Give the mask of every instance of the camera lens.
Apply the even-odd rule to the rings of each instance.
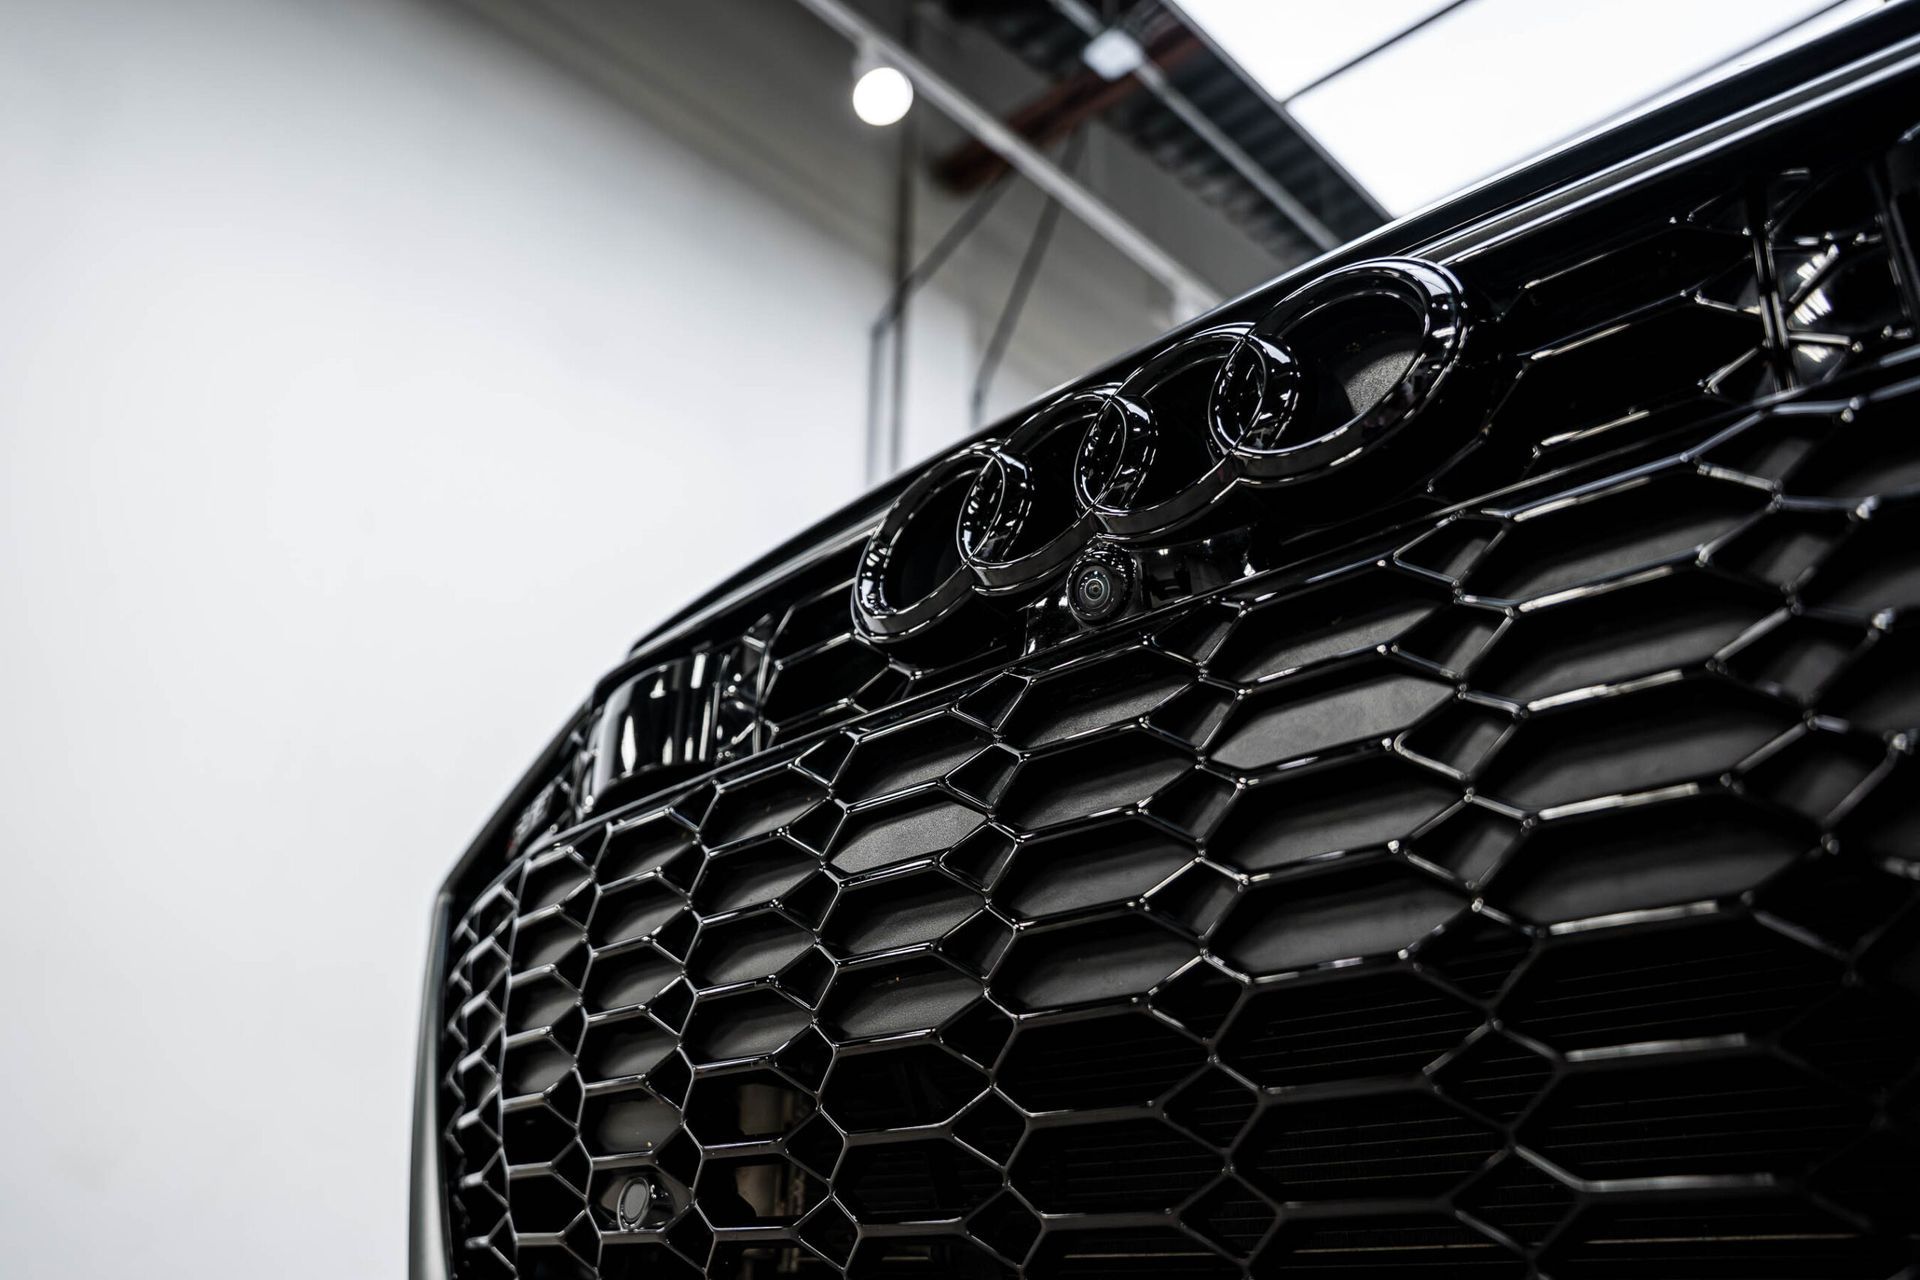
[[[1068,600],[1073,612],[1084,623],[1096,623],[1112,616],[1125,604],[1131,585],[1131,571],[1125,560],[1110,552],[1097,552],[1082,559],[1069,574]]]

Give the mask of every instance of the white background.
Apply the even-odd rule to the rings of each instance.
[[[10,1277],[393,1277],[404,1271],[411,1053],[429,902],[444,870],[569,710],[642,629],[860,490],[866,330],[885,290],[883,260],[456,7],[387,0],[0,0],[0,956],[0,1273]],[[915,368],[910,454],[961,431],[970,358]],[[975,327],[956,305],[930,294],[916,310],[916,343],[966,347]],[[885,209],[891,142],[844,117],[842,144],[865,149],[875,207]],[[1001,408],[1076,369],[1006,372]],[[845,115],[845,46],[830,42],[827,112]],[[1162,322],[1146,311],[1133,332],[1092,324],[1090,342],[1117,350]]]

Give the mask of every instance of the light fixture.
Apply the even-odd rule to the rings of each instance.
[[[1136,71],[1146,60],[1144,50],[1132,36],[1118,27],[1111,27],[1092,38],[1082,50],[1082,59],[1088,67],[1107,81],[1117,80]]]
[[[856,79],[852,92],[852,102],[856,115],[865,123],[875,126],[891,126],[904,117],[912,105],[914,94],[912,83],[900,70],[882,61],[873,50],[863,49],[855,64]]]

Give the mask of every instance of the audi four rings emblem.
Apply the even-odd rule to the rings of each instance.
[[[854,618],[864,633],[884,641],[918,636],[971,602],[1058,592],[1079,622],[1090,626],[1124,613],[1137,580],[1132,555],[1169,535],[1203,530],[1243,495],[1311,486],[1357,469],[1414,420],[1427,417],[1457,375],[1470,326],[1461,284],[1447,269],[1416,259],[1380,259],[1333,270],[1293,292],[1256,320],[1207,327],[1162,349],[1119,381],[1072,392],[1034,412],[1002,438],[969,445],[925,468],[891,507],[865,546],[854,583]]]

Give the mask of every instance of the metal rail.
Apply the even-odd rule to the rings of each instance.
[[[1173,258],[1151,238],[1026,141],[996,116],[840,0],[798,0],[804,7],[857,44],[862,44],[907,76],[916,90],[1170,291],[1178,307],[1205,309],[1220,301],[1220,292]]]
[[[1343,240],[1211,120],[1187,96],[1175,88],[1162,69],[1148,56],[1131,73],[1166,107],[1234,169],[1322,251],[1337,247]],[[1090,38],[1103,34],[1108,25],[1082,0],[1049,0],[1053,8]]]

